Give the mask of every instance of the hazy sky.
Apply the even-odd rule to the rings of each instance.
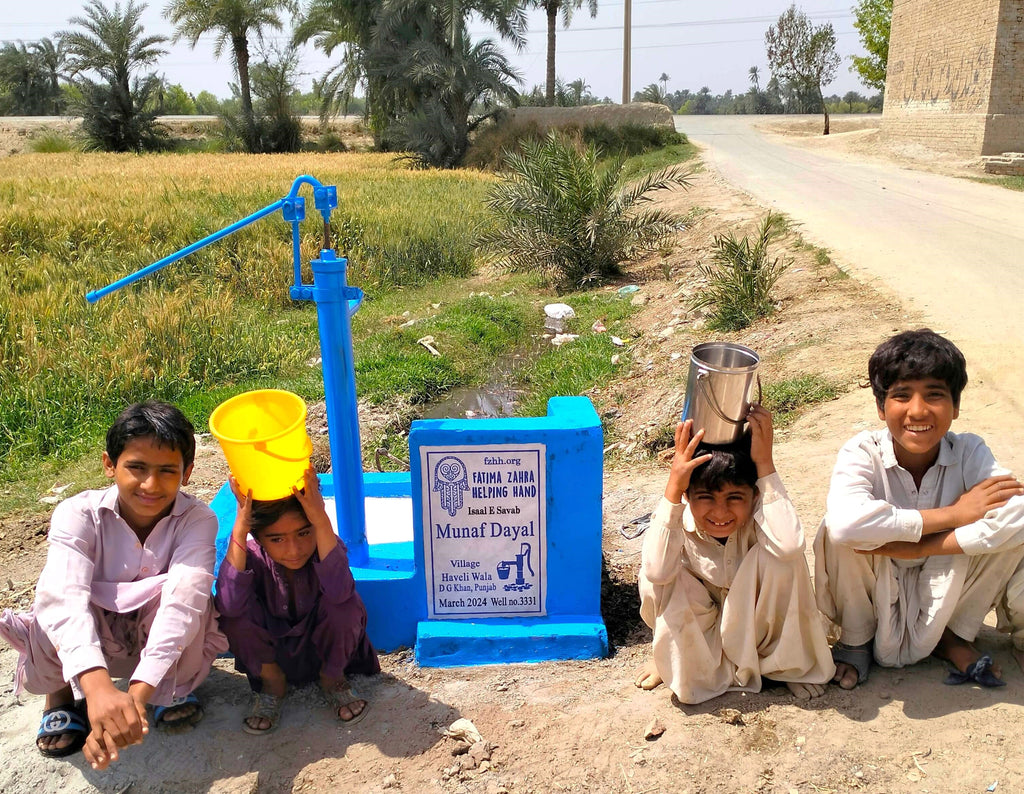
[[[749,87],[748,69],[758,65],[763,87],[769,76],[764,45],[764,32],[789,5],[789,0],[721,0],[711,6],[674,0],[632,0],[632,93],[657,80],[663,72],[670,76],[668,90],[711,88],[712,93],[745,91]],[[585,9],[577,11],[568,30],[559,24],[556,61],[557,74],[567,82],[583,77],[594,95],[620,101],[622,93],[623,0],[598,0],[599,12],[593,19]],[[184,43],[169,46],[169,53],[159,60],[155,70],[194,94],[205,89],[220,97],[228,96],[233,72],[227,51],[218,61],[213,55],[213,36],[203,36],[193,51]],[[81,0],[0,0],[0,41],[39,39],[66,28],[68,18],[80,14],[84,4]],[[863,54],[853,23],[852,0],[805,0],[798,4],[816,25],[831,21],[837,36],[837,49],[843,59],[836,80],[826,88],[826,94],[855,90],[871,94],[849,70],[851,54]],[[525,90],[545,80],[546,21],[541,11],[530,15],[528,42],[524,52],[514,53],[506,46],[506,52],[523,75]],[[173,28],[161,15],[165,0],[148,4],[142,19],[147,34],[173,35]],[[311,47],[302,52],[303,90],[331,63]],[[481,24],[470,25],[474,38],[489,34]],[[271,40],[285,41],[285,34],[272,33]]]

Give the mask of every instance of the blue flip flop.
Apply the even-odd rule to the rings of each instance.
[[[59,706],[43,711],[39,729],[37,733],[37,748],[44,757],[59,758],[71,755],[82,749],[89,732],[89,723],[83,700],[74,703]],[[39,746],[38,740],[44,737],[63,736],[70,734],[74,735],[72,742],[65,747],[52,749]]]
[[[190,693],[182,698],[177,698],[170,704],[166,706],[154,706],[153,711],[154,722],[156,727],[171,733],[183,732],[195,726],[204,716],[204,708],[195,693]],[[187,717],[176,720],[166,720],[168,714],[186,704],[191,704],[195,706],[193,713]]]
[[[958,685],[972,681],[977,683],[984,687],[991,688],[1006,686],[1006,682],[996,677],[991,670],[994,660],[988,655],[984,655],[967,667],[966,671],[962,672],[955,669],[950,670],[943,684]]]

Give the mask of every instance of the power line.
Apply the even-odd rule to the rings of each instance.
[[[719,41],[673,42],[668,44],[646,45],[633,45],[632,50],[679,48],[699,46],[754,43],[763,43],[763,38],[756,39],[727,40]],[[559,50],[559,55],[601,52],[621,52],[622,48],[620,46],[589,49],[567,50]],[[531,55],[546,54],[544,50],[525,50],[523,54]],[[836,37],[853,35],[855,31],[844,31],[836,33]]]
[[[631,29],[696,27],[761,23],[759,24],[777,22],[778,16],[748,16],[738,17],[638,24],[633,24]],[[813,12],[805,14],[810,20],[851,19],[854,15],[847,9]],[[559,28],[559,34],[595,32],[611,30],[621,30],[621,24],[608,26]],[[4,27],[48,27],[53,23],[31,22],[4,23]],[[157,32],[166,31],[173,34],[174,26],[168,23],[150,26]],[[264,40],[285,41],[290,40],[291,36],[275,35],[264,35]],[[199,36],[199,41],[213,41],[219,34],[204,33]],[[546,33],[546,28],[525,30],[526,35]],[[493,30],[469,30],[472,35],[492,34]],[[678,2],[678,0],[648,0],[649,3],[662,2]],[[11,39],[0,39],[5,42],[15,40]]]

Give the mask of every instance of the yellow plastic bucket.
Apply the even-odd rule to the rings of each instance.
[[[251,489],[255,500],[273,500],[291,496],[293,486],[301,489],[312,451],[312,443],[306,431],[307,406],[299,396],[283,390],[259,390],[244,393],[229,399],[216,407],[209,419],[210,430],[220,443],[231,472],[239,483],[243,492]]]

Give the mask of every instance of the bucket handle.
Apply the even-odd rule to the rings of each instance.
[[[311,439],[307,436],[305,444],[305,452],[296,457],[287,456],[271,451],[268,447],[266,441],[257,441],[253,443],[253,448],[257,451],[274,458],[288,462],[300,462],[309,458],[313,451],[313,447]]]
[[[710,386],[706,382],[709,372],[703,369],[698,372],[696,382],[703,394],[707,403],[714,413],[722,420],[728,423],[736,425],[743,424],[746,420],[745,416],[737,420],[729,418],[721,409]],[[758,397],[757,403],[760,404],[763,398],[762,384],[759,375],[757,375]]]

